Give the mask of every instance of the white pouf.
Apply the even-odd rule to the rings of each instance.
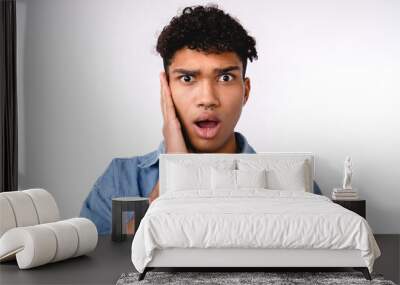
[[[54,198],[49,192],[41,188],[18,191],[4,192],[0,193],[0,262],[16,259],[20,269],[26,269],[42,265],[48,263],[55,262],[85,254],[95,249],[98,241],[98,234],[97,229],[94,223],[88,219],[84,218],[76,218],[60,221],[60,215],[58,207]]]
[[[91,221],[85,218],[75,218],[67,220],[51,223],[25,227],[18,227],[7,231],[0,239],[0,261],[9,260],[16,257],[18,265],[20,269],[26,269],[42,265],[47,263],[60,261],[65,259],[82,255],[91,251],[96,247],[98,239],[97,229]]]

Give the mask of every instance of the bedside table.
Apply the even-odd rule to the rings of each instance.
[[[144,216],[149,206],[149,199],[144,197],[138,197],[134,196],[132,197],[126,196],[128,197],[116,197],[112,198],[112,231],[111,236],[113,241],[117,241],[117,242],[126,240],[128,236],[136,234],[136,229],[139,227],[140,223]],[[128,222],[134,217],[133,224],[134,229],[132,234],[130,233],[128,227]]]
[[[340,205],[345,208],[354,212],[366,219],[366,200],[362,200],[356,199],[358,200],[332,200],[332,202],[333,202]]]

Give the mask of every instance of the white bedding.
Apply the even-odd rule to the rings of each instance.
[[[277,190],[255,189],[242,189],[238,191],[221,191],[208,194],[204,192],[200,196],[198,191],[183,191],[166,193],[158,198],[152,203],[140,224],[132,244],[132,261],[137,271],[142,272],[148,263],[152,260],[154,249],[175,248],[265,248],[338,249],[359,249],[367,267],[372,272],[374,260],[380,256],[380,252],[369,226],[365,219],[354,213],[332,202],[326,197],[306,192]]]

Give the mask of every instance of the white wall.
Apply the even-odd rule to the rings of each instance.
[[[257,151],[313,151],[316,156],[316,179],[325,195],[329,195],[332,187],[340,186],[343,174],[343,162],[346,155],[352,155],[354,165],[353,186],[360,188],[361,196],[367,200],[367,218],[375,233],[400,233],[400,166],[400,111],[400,55],[400,1],[327,1],[255,1],[218,1],[219,5],[238,18],[257,40],[259,61],[249,64],[248,73],[252,80],[252,93],[236,129],[245,135]],[[173,15],[187,4],[198,4],[202,1],[54,0],[17,0],[18,32],[18,46],[19,146],[20,150],[19,167],[20,188],[43,187],[55,195],[64,218],[78,215],[82,202],[95,181],[114,157],[128,157],[146,153],[155,149],[161,140],[162,117],[159,108],[158,74],[163,64],[155,51],[157,35]]]

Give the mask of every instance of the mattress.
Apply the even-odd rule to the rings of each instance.
[[[303,249],[359,250],[367,268],[372,272],[374,260],[380,256],[380,252],[367,221],[360,216],[334,203],[327,197],[306,192],[283,190],[269,190],[255,188],[210,195],[199,195],[199,191],[193,190],[172,192],[168,192],[159,197],[151,204],[136,233],[132,243],[132,250],[131,255],[134,266],[141,273],[151,260],[157,250],[178,248],[183,249]]]

